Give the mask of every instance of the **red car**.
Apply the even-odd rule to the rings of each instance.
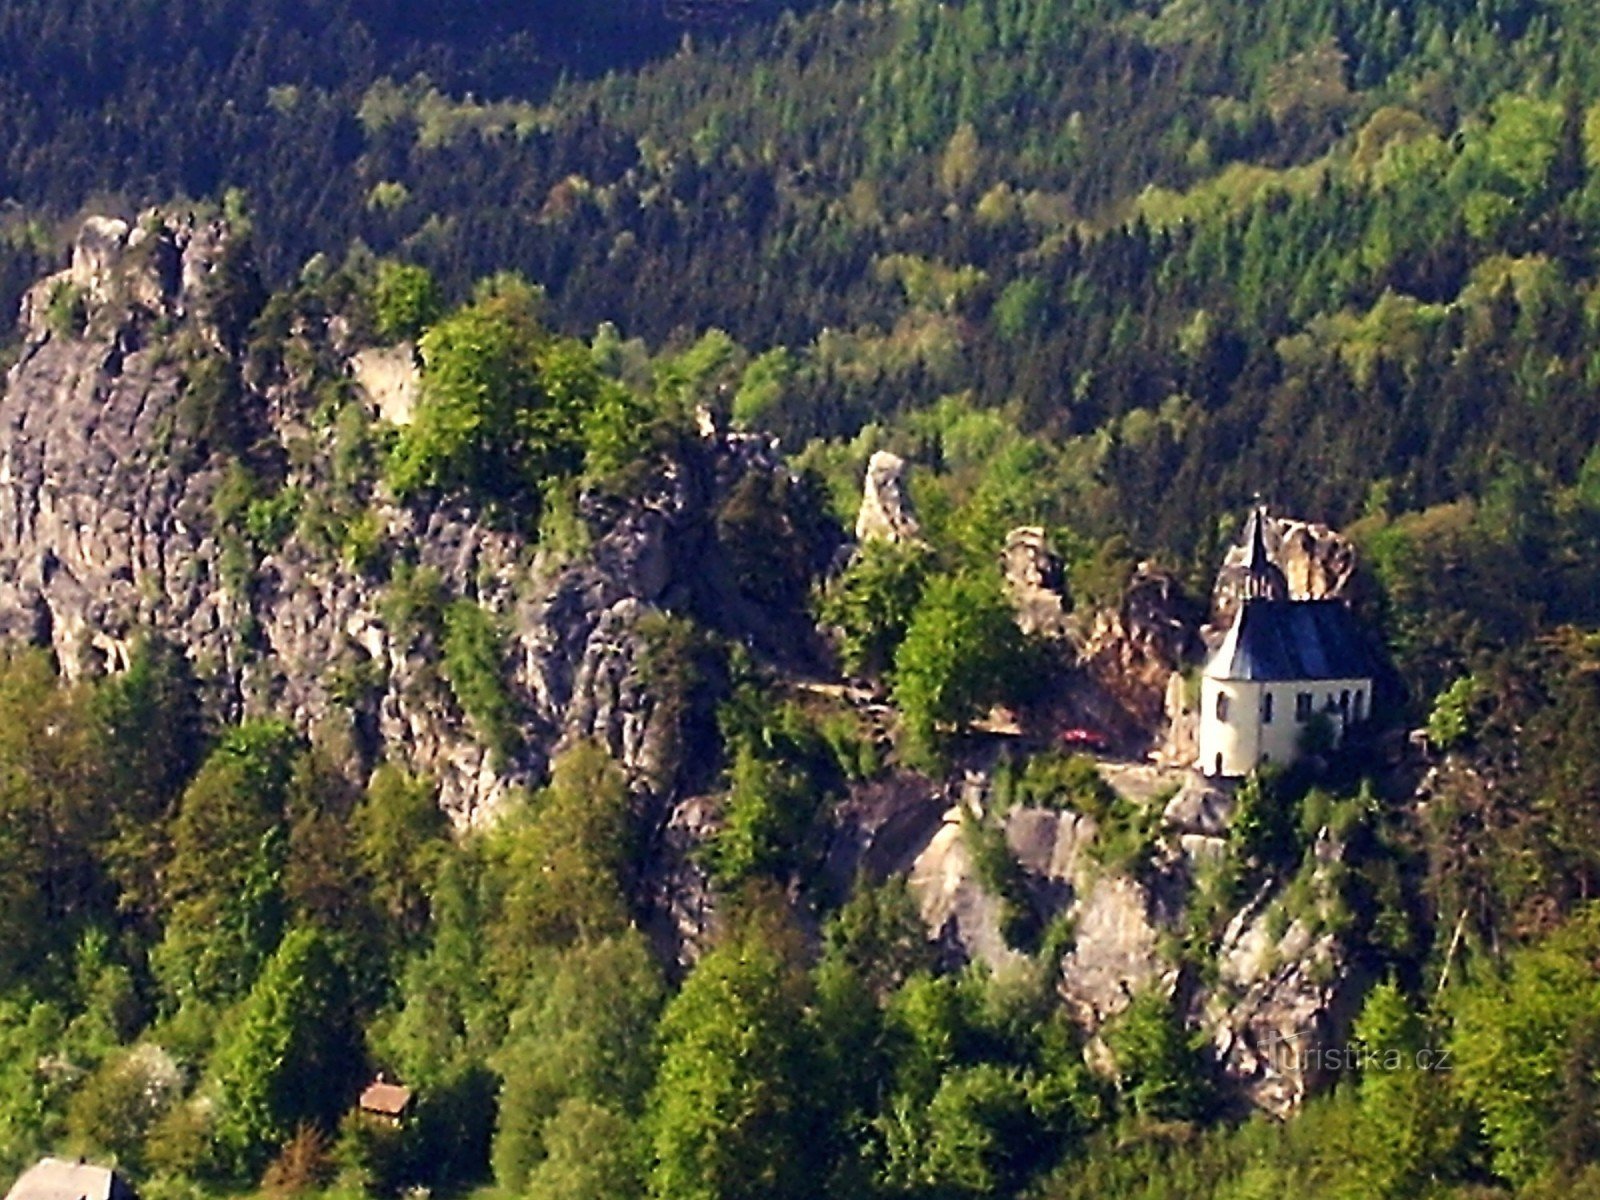
[[[1109,750],[1109,741],[1103,734],[1091,729],[1079,727],[1065,729],[1060,735],[1060,741],[1063,745],[1076,748],[1082,748],[1102,753]]]

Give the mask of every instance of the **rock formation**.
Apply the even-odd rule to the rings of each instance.
[[[0,633],[49,645],[68,677],[125,666],[138,637],[155,633],[186,652],[217,720],[278,714],[341,750],[356,769],[392,757],[440,782],[442,804],[461,825],[485,820],[512,789],[538,782],[553,751],[575,738],[597,738],[614,752],[643,794],[665,795],[679,774],[683,702],[649,665],[665,613],[685,612],[744,641],[804,641],[741,591],[718,527],[719,505],[746,478],[788,473],[766,440],[727,438],[696,442],[648,474],[630,500],[586,497],[578,504],[584,550],[559,554],[486,520],[460,502],[396,504],[371,480],[359,485],[359,515],[374,541],[361,555],[327,544],[304,519],[259,539],[220,501],[243,461],[274,497],[307,509],[330,494],[342,433],[320,408],[320,394],[349,395],[363,423],[399,416],[416,389],[392,353],[349,360],[323,322],[298,313],[286,324],[283,354],[245,340],[261,300],[243,250],[222,224],[146,215],[135,225],[95,218],[85,223],[67,269],[32,288],[22,306],[23,346],[0,398]],[[502,675],[522,735],[511,755],[494,755],[457,704],[438,667],[438,625],[397,614],[402,567],[413,580],[436,580],[438,605],[464,598],[488,609],[505,633]]]
[[[1049,546],[1044,528],[1036,526],[1014,528],[1007,534],[1002,555],[1002,573],[1017,613],[1017,624],[1026,634],[1056,638],[1065,638],[1070,607],[1066,593],[1064,569],[1061,559]]]
[[[1082,648],[1081,661],[1089,677],[1114,698],[1135,727],[1154,737],[1163,729],[1170,677],[1196,655],[1200,647],[1197,635],[1200,616],[1171,575],[1145,562],[1137,568],[1118,607],[1099,612]]]
[[[1266,887],[1232,919],[1216,952],[1220,976],[1215,990],[1196,1000],[1200,1026],[1207,1034],[1222,1077],[1252,1105],[1282,1117],[1295,1110],[1327,1077],[1322,1065],[1332,1060],[1326,1051],[1343,1047],[1370,979],[1356,966],[1339,935],[1321,929],[1330,902],[1330,881],[1345,851],[1324,829],[1313,847],[1318,912],[1282,915],[1283,894]],[[1274,905],[1281,906],[1275,921]]]
[[[357,352],[350,359],[352,378],[372,402],[380,419],[398,427],[411,423],[420,391],[420,374],[415,347],[407,341],[393,347],[372,347]]]
[[[1096,859],[1095,846],[1105,833],[1092,818],[1069,810],[1015,808],[1004,814],[1004,831],[1040,918],[1070,920],[1074,938],[1059,963],[1058,991],[1080,1028],[1095,1036],[1125,1010],[1135,995],[1152,989],[1173,997],[1208,1044],[1220,1078],[1241,1101],[1281,1116],[1295,1109],[1321,1082],[1319,1060],[1346,1038],[1366,984],[1339,935],[1326,929],[1344,848],[1324,830],[1312,852],[1311,912],[1287,913],[1288,881],[1270,881],[1228,918],[1209,951],[1218,964],[1214,979],[1203,980],[1175,953],[1187,930],[1202,878],[1226,861],[1233,802],[1228,792],[1189,772],[1126,767],[1107,775],[1138,804],[1165,803],[1147,859],[1139,870],[1112,870]],[[1015,968],[1025,957],[1005,940],[1005,902],[985,890],[975,873],[961,818],[962,808],[985,804],[983,783],[969,780],[961,797],[934,823],[927,820],[932,796],[903,797],[925,839],[908,874],[925,921],[949,962],[978,961],[995,970]],[[880,814],[880,828],[893,827],[895,818]]]
[[[876,540],[898,543],[917,540],[920,536],[920,529],[909,494],[905,459],[881,449],[871,456],[864,480],[863,498],[855,528],[857,542]]]

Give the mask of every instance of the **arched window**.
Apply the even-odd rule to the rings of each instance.
[[[1221,722],[1227,722],[1229,715],[1229,698],[1227,694],[1219,691],[1216,698],[1215,711],[1216,719]]]

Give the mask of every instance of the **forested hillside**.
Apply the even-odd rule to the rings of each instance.
[[[780,11],[776,2],[256,4],[18,0],[0,12],[0,299],[10,308],[45,273],[7,347],[0,610],[16,644],[0,670],[0,1169],[55,1151],[116,1159],[154,1200],[235,1194],[703,1199],[1585,1195],[1600,1175],[1600,773],[1600,15],[1581,0],[1170,0],[871,0]],[[1213,574],[1252,495],[1345,532],[1360,564],[1347,595],[1387,653],[1376,719],[1338,753],[1240,785],[1220,826],[1169,821],[1170,789],[1130,800],[1085,760],[1026,739],[1086,711],[1094,646],[1128,649],[1136,588],[1156,586],[1171,642],[1149,653],[1186,696]],[[1268,1120],[1231,1068],[1258,1051],[1227,1020],[1265,994],[1341,1056]],[[1148,970],[1104,1012],[1071,1009],[1064,976],[1106,930],[1077,923],[1107,891],[1149,902]],[[996,559],[1024,524],[1061,560],[1057,636],[1021,633]],[[872,452],[903,454],[920,535],[843,554]],[[927,924],[929,875],[980,895],[993,946]],[[1016,828],[1072,829],[1070,872],[1024,864]],[[399,1127],[353,1109],[380,1070],[417,1091]],[[1024,731],[1014,758],[969,730],[996,705]],[[870,869],[863,842],[932,822]]]
[[[470,8],[442,23],[407,10],[254,11],[245,23],[211,10],[87,8],[74,20],[12,8],[4,37],[8,296],[48,260],[53,220],[92,200],[101,206],[236,193],[253,214],[267,277],[281,283],[317,252],[341,259],[356,244],[428,264],[453,294],[490,271],[516,268],[549,290],[555,322],[580,334],[605,321],[654,345],[720,328],[762,364],[745,410],[798,446],[814,435],[844,438],[943,394],[962,393],[1030,433],[1087,438],[1047,489],[1097,539],[1118,531],[1197,570],[1215,548],[1213,521],[1253,492],[1338,522],[1481,494],[1507,469],[1573,481],[1595,424],[1584,403],[1592,335],[1589,17],[1581,4],[1433,4],[1402,10],[1327,1],[1262,12],[1252,4],[1135,5],[1012,0],[956,6],[847,6],[766,21],[754,10],[700,27]],[[624,36],[633,59],[664,51],[676,30],[684,47],[642,68],[584,82]],[[1202,503],[1167,506],[1147,481],[1171,478]]]

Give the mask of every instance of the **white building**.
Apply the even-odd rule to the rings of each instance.
[[[1354,617],[1340,600],[1290,600],[1284,574],[1268,558],[1262,529],[1263,513],[1259,508],[1252,514],[1241,599],[1227,634],[1205,666],[1202,679],[1199,748],[1199,768],[1209,776],[1245,776],[1266,762],[1289,763],[1298,757],[1307,726],[1320,714],[1328,719],[1335,742],[1370,713],[1374,668]]]

